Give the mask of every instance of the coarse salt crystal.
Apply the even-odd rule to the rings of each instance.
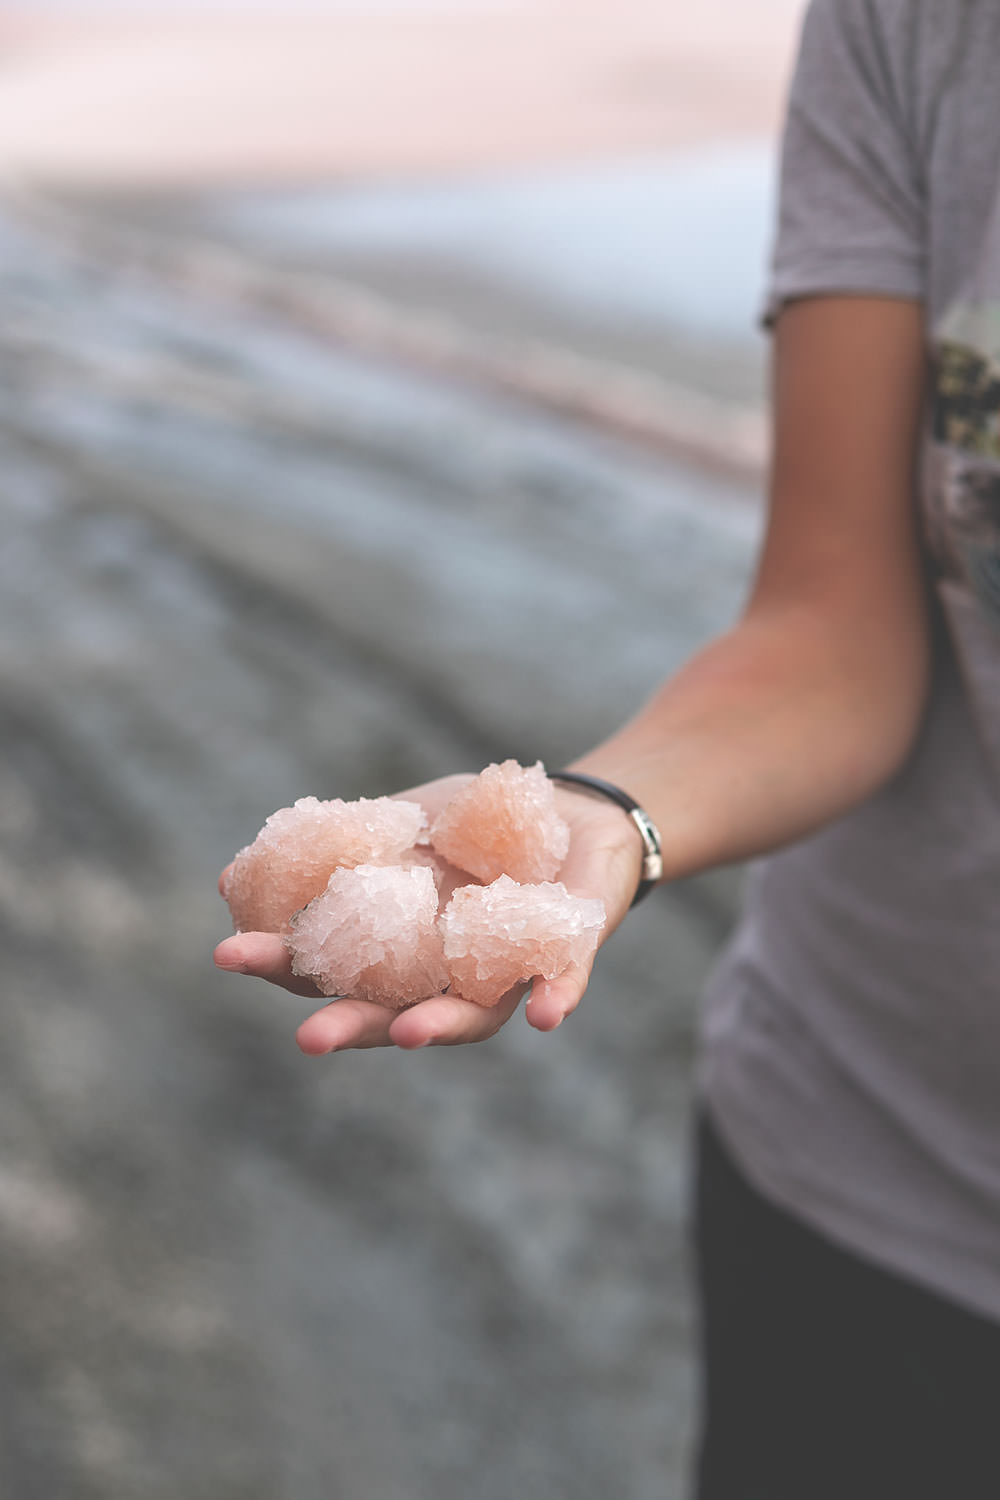
[[[526,768],[511,759],[489,767],[457,793],[433,823],[430,836],[434,849],[447,860],[487,883],[504,874],[519,882],[546,882],[556,877],[569,850],[570,829],[557,812],[554,791],[541,762]]]
[[[596,948],[606,920],[604,903],[597,899],[573,897],[561,883],[519,884],[504,874],[487,887],[465,886],[456,891],[439,921],[444,933],[444,957],[454,993],[481,1006],[494,1006],[514,985],[536,977],[553,979],[572,965],[585,963]]]
[[[437,925],[438,894],[431,870],[425,867],[391,867],[364,865],[351,869],[337,869],[330,878],[326,890],[292,918],[286,940],[294,973],[311,978],[323,994],[354,997],[397,1009],[441,992],[449,983],[443,961],[442,937]]]
[[[305,797],[271,815],[251,845],[238,852],[226,878],[224,892],[237,931],[283,932],[294,913],[323,891],[332,872],[339,867],[352,867],[365,863],[382,865],[395,864],[426,829],[426,816],[418,803],[385,797],[347,802],[337,799],[326,801]]]

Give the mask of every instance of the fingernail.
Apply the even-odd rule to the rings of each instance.
[[[213,959],[215,966],[228,972],[245,972],[245,962],[238,957],[235,961],[221,951],[222,944],[213,952]]]
[[[422,1040],[410,1043],[406,1043],[403,1050],[420,1050],[432,1044],[437,1039],[433,1036],[429,1036]]]

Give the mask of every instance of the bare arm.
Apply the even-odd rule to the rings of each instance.
[[[834,297],[800,301],[782,312],[776,333],[774,389],[775,442],[769,528],[751,599],[739,624],[696,656],[633,721],[577,765],[626,786],[662,828],[668,877],[768,851],[807,834],[866,798],[898,768],[912,744],[923,710],[928,675],[927,604],[918,548],[914,477],[924,365],[921,307],[914,302]]]
[[[917,537],[914,478],[924,367],[922,312],[915,302],[833,297],[796,302],[781,314],[775,340],[775,448],[768,533],[751,598],[742,619],[673,677],[634,720],[575,765],[625,787],[651,813],[663,835],[667,879],[759,854],[806,835],[869,796],[905,759],[921,721],[928,677],[927,603]],[[341,1000],[316,1012],[298,1031],[302,1049],[313,1053],[391,1043],[406,1047],[480,1040],[494,1032],[516,1009],[517,995],[488,1012],[452,996],[429,999],[396,1016],[377,1007]],[[561,787],[557,794],[574,836],[562,878],[573,892],[605,900],[611,932],[624,917],[638,882],[642,850],[632,823],[613,805]],[[217,963],[305,992],[278,937],[247,933],[219,945]],[[590,975],[582,970],[533,987],[526,1016],[540,1030],[551,1030],[578,1004]],[[454,787],[442,781],[416,793],[429,806]]]

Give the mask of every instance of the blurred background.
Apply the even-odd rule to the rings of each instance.
[[[369,796],[507,756],[559,765],[606,733],[739,607],[760,526],[766,349],[755,327],[773,215],[774,150],[800,0],[317,0],[309,5],[28,0],[0,5],[0,918],[4,935],[4,1043],[0,1057],[0,1492],[20,1500],[511,1500],[682,1500],[694,1400],[685,1193],[693,1031],[700,983],[734,913],[739,876],[725,871],[654,894],[614,938],[578,1016],[548,1037],[516,1020],[480,1049],[303,1059],[292,1039],[304,1002],[212,969],[211,948],[229,929],[215,876],[272,810],[302,796]]]

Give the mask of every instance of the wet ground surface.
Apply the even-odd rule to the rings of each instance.
[[[761,403],[765,382],[765,345],[756,334],[774,213],[774,143],[763,138],[717,142],[680,151],[513,170],[237,191],[88,195],[77,203],[92,223],[98,203],[102,223],[139,231],[147,244],[207,243],[236,250],[302,281],[325,278],[388,299],[395,308],[458,323],[466,335],[518,337],[663,378],[727,403],[750,406]]]
[[[693,1019],[699,985],[733,911],[736,877],[718,874],[653,896],[610,943],[583,1010],[555,1035],[539,1037],[519,1019],[478,1050],[302,1059],[292,1042],[300,1001],[212,970],[211,947],[228,926],[213,886],[218,869],[274,809],[301,795],[372,795],[507,755],[559,764],[615,725],[693,645],[731,618],[743,590],[758,519],[752,493],[494,395],[434,381],[328,345],[268,314],[78,262],[8,216],[1,219],[0,477],[0,917],[5,939],[6,1043],[2,1055],[0,1458],[10,1496],[211,1500],[553,1500],[681,1500],[691,1418],[691,1325],[684,1206]]]

